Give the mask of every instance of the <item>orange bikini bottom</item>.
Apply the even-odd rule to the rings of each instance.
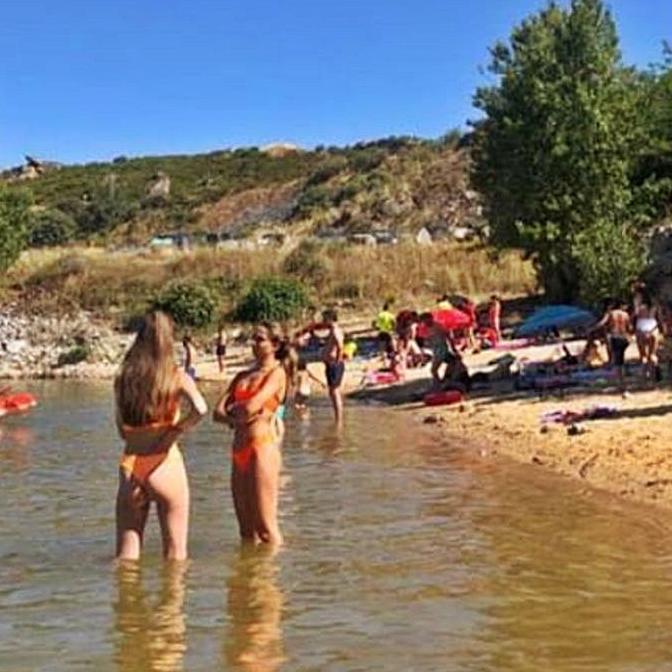
[[[250,467],[253,458],[259,450],[268,446],[276,444],[278,439],[274,432],[270,431],[269,432],[253,438],[242,447],[232,451],[232,458],[234,466],[241,471],[247,471]]]
[[[180,456],[179,449],[175,444],[166,452],[147,454],[123,454],[120,461],[120,467],[127,478],[131,478],[144,485],[153,472],[165,461],[173,461]]]

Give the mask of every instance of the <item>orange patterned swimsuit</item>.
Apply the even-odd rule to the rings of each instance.
[[[240,470],[245,471],[249,468],[253,457],[257,450],[266,446],[277,442],[278,438],[273,429],[269,427],[268,431],[256,436],[250,437],[248,441],[244,446],[233,450],[232,458],[235,466]],[[233,391],[233,401],[238,402],[247,401],[254,397],[262,387],[274,369],[272,369],[268,375],[260,378],[259,383],[249,388],[243,388],[236,386]],[[276,412],[281,403],[277,396],[269,399],[264,403],[264,409],[269,411],[272,414]]]
[[[143,454],[123,453],[120,462],[120,467],[128,479],[132,478],[142,485],[146,484],[149,477],[164,461],[177,459],[180,455],[178,446],[175,442],[166,452]],[[139,426],[123,425],[124,434],[138,433],[149,430],[168,429],[175,426],[179,420],[180,410],[177,402],[171,405],[167,414],[168,419],[154,422]]]

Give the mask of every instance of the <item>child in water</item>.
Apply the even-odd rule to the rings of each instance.
[[[316,382],[323,387],[327,386],[310,372],[307,367],[305,360],[299,360],[297,370],[297,376],[295,393],[294,398],[294,408],[301,417],[306,417],[309,412],[307,402],[312,393],[311,380]]]

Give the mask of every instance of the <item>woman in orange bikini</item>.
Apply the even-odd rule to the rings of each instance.
[[[256,361],[254,367],[237,375],[214,409],[213,420],[227,424],[235,430],[232,458],[231,488],[241,536],[243,540],[280,545],[282,541],[277,519],[279,476],[281,466],[280,441],[277,431],[276,414],[286,395],[287,375],[280,361],[284,358],[284,344],[274,333],[271,325],[263,324],[255,328],[253,336],[253,351]]]
[[[117,558],[137,560],[141,552],[145,526],[151,502],[156,501],[162,536],[164,558],[183,561],[187,555],[189,491],[185,465],[176,441],[182,434],[200,421],[207,411],[206,403],[192,379],[174,364],[174,341],[172,320],[164,313],[154,312],[146,316],[133,344],[127,353],[115,382],[116,420],[119,432],[126,445],[120,464],[120,478],[116,509],[117,531]],[[182,398],[190,404],[190,413],[180,421],[180,402]]]

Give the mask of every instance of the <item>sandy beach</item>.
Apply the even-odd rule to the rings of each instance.
[[[381,403],[392,406],[430,427],[437,435],[437,439],[452,437],[467,438],[480,459],[488,459],[498,454],[529,464],[531,468],[548,469],[628,499],[672,508],[672,457],[665,448],[672,442],[672,425],[668,416],[672,411],[672,392],[666,384],[647,389],[636,376],[628,379],[629,393],[624,399],[614,386],[597,389],[571,388],[541,397],[535,391],[514,391],[510,381],[501,381],[489,389],[475,390],[466,402],[453,406],[426,407],[420,399],[430,385],[429,367],[408,370],[405,381],[391,385],[369,386],[361,384],[367,372],[375,367],[375,360],[356,359],[347,365],[344,389],[351,403]],[[225,379],[245,364],[248,358],[246,349],[234,348],[227,361],[227,376],[220,375],[213,357],[199,363],[199,375],[204,382],[225,384]],[[542,415],[558,411],[580,412],[595,406],[612,409],[610,417],[575,422],[576,429],[558,422],[542,422]],[[560,345],[523,347],[510,353],[515,357],[536,360],[557,356]],[[489,350],[464,358],[472,371],[503,355],[502,351]],[[323,367],[319,362],[309,366],[318,378],[323,377]],[[581,347],[580,341],[569,344],[574,351]],[[316,384],[314,394],[319,395],[325,392]],[[629,355],[634,356],[635,347],[631,346]]]

